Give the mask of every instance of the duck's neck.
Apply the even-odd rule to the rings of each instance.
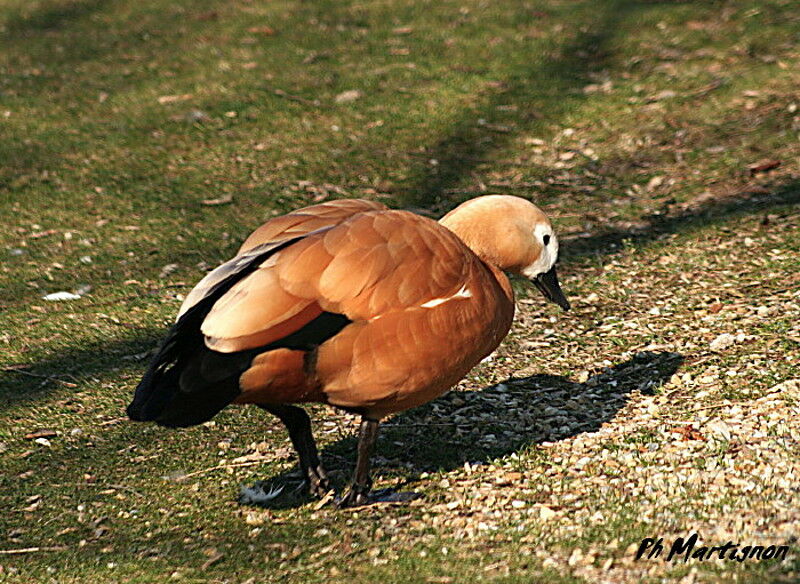
[[[481,231],[473,221],[460,221],[455,217],[447,217],[440,223],[453,232],[483,263],[489,270],[506,297],[513,303],[514,299],[513,289],[508,278],[504,272],[507,267],[503,265],[502,248],[496,244],[502,241],[500,234],[492,234],[491,229]]]
[[[486,264],[497,268],[502,271],[510,271],[515,272],[532,261],[531,253],[532,249],[525,245],[525,233],[513,223],[492,221],[479,222],[467,213],[447,215],[440,223],[458,236],[465,245],[469,248]]]
[[[515,299],[512,285],[506,274],[498,268],[490,263],[483,261],[492,274],[508,300],[513,304]]]

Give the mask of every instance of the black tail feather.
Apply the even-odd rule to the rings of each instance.
[[[169,332],[135,391],[134,399],[127,409],[128,416],[134,421],[154,421],[164,426],[181,427],[194,425],[207,421],[232,401],[239,393],[238,378],[243,368],[236,372],[236,367],[225,367],[231,374],[222,379],[205,380],[200,376],[182,376],[185,370],[199,371],[204,359],[213,358],[225,360],[228,355],[213,352],[206,347],[201,329],[202,322],[215,303],[239,281],[255,270],[267,258],[300,239],[296,238],[277,244],[265,244],[249,251],[246,258],[235,258],[225,264],[229,269],[229,275],[214,285],[203,298],[185,312]],[[231,354],[230,359],[236,363],[247,360],[247,355]],[[245,367],[256,353],[248,350],[252,354]]]
[[[127,409],[128,416],[135,421],[154,421],[161,425],[172,427],[186,427],[206,422],[235,399],[239,392],[238,377],[248,366],[255,354],[221,354],[213,352],[205,346],[199,323],[190,327],[182,320],[173,326],[159,351],[153,359],[148,370],[137,387],[134,399]],[[203,364],[210,359],[226,363],[218,371],[225,371],[225,375],[215,375],[209,378],[202,375]]]
[[[294,333],[263,347],[232,353],[219,353],[206,347],[201,325],[214,303],[236,283],[249,274],[265,259],[297,240],[291,240],[277,246],[273,244],[216,285],[199,301],[187,311],[170,330],[135,391],[134,399],[127,409],[128,416],[134,421],[152,421],[168,427],[185,427],[199,424],[209,420],[237,397],[240,392],[239,378],[259,353],[279,348],[310,350],[332,337],[351,322],[346,316],[325,312]]]

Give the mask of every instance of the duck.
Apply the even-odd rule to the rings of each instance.
[[[545,299],[568,311],[570,307],[557,277],[558,241],[549,217],[528,199],[507,195],[489,195],[465,201],[437,221],[405,210],[393,210],[373,200],[343,199],[306,207],[269,220],[250,234],[234,257],[210,272],[187,294],[176,319],[138,385],[126,413],[132,421],[150,421],[165,427],[186,427],[204,423],[230,404],[253,404],[273,414],[286,426],[309,492],[321,498],[331,494],[331,482],[320,460],[309,416],[301,404],[322,403],[360,416],[356,462],[352,483],[344,495],[333,499],[339,507],[359,506],[382,500],[403,500],[400,493],[373,492],[369,467],[382,419],[426,403],[445,393],[498,347],[512,325],[515,307],[514,294],[507,273],[525,278],[541,291]]]

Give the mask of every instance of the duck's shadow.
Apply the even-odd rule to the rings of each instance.
[[[560,376],[542,375],[511,379],[480,391],[452,392],[426,405],[400,415],[383,424],[373,464],[373,476],[394,480],[396,488],[417,480],[423,472],[447,471],[471,463],[480,463],[519,452],[533,445],[561,440],[586,432],[596,431],[604,423],[612,419],[625,404],[634,390],[647,394],[667,381],[679,368],[684,359],[680,354],[644,352],[625,362],[602,371],[581,383]],[[333,442],[322,451],[322,459],[338,491],[350,480],[355,461],[356,439],[352,437]],[[297,494],[298,470],[291,470],[254,485],[255,490],[273,491],[284,490],[281,495],[259,505],[271,508],[296,507],[309,501],[308,497]]]

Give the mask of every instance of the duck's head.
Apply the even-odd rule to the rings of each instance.
[[[549,219],[538,207],[523,198],[505,195],[488,195],[469,200],[451,211],[441,219],[440,223],[455,233],[481,259],[505,271],[527,277],[548,299],[567,311],[571,307],[559,285],[555,267],[558,255],[558,241]]]

